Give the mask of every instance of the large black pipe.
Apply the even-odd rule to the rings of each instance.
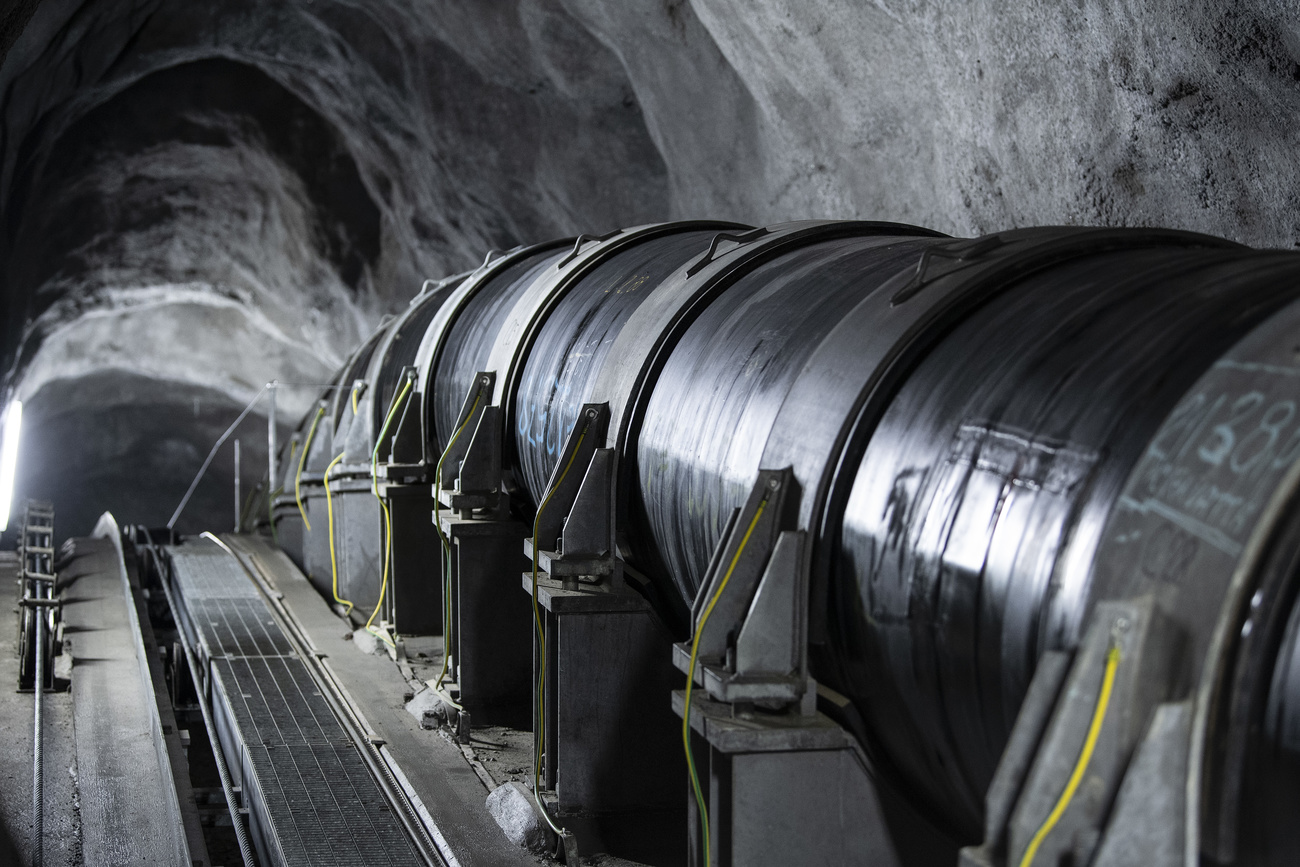
[[[567,290],[542,326],[524,365],[514,415],[513,435],[522,483],[533,503],[538,502],[558,461],[559,452],[573,428],[583,404],[591,400],[596,380],[621,330],[637,307],[669,276],[704,251],[719,227],[699,227],[687,223],[681,230],[648,236],[642,243],[626,246],[599,264]]]
[[[878,747],[936,806],[976,834],[984,796],[1042,652],[1075,646],[1087,614],[1098,599],[1136,595],[1133,584],[1094,589],[1092,562],[1125,483],[1165,419],[1200,376],[1244,334],[1295,296],[1296,257],[1242,250],[1172,246],[1153,239],[1151,246],[1085,255],[1039,271],[1006,287],[940,339],[889,403],[853,476],[832,583],[834,677],[866,717]],[[1183,620],[1196,612],[1171,599],[1166,605]],[[1205,624],[1194,640],[1202,655],[1212,624]]]
[[[523,293],[566,252],[566,247],[553,245],[540,245],[512,258],[507,266],[491,273],[486,279],[473,281],[474,293],[467,297],[448,325],[440,355],[433,363],[434,378],[428,399],[432,412],[430,452],[440,454],[448,443],[465,395],[476,373],[485,369],[498,332]]]
[[[638,536],[634,551],[649,570],[666,575],[683,604],[689,607],[730,512],[743,503],[760,468],[783,406],[815,350],[848,313],[897,272],[915,264],[922,251],[943,239],[883,233],[868,225],[849,235],[833,223],[767,261],[757,262],[734,276],[681,335],[653,385],[635,443],[636,513],[648,531]],[[821,390],[819,411],[842,421],[863,383],[848,381]],[[834,432],[800,423],[790,444],[809,454],[826,455],[835,450]],[[799,479],[806,489],[813,481]]]
[[[619,554],[649,578],[653,604],[679,635],[710,553],[760,467],[792,466],[801,485],[800,520],[813,534],[815,674],[854,700],[865,745],[880,766],[960,839],[979,839],[982,799],[1040,654],[1071,645],[1095,602],[1149,591],[1192,638],[1183,692],[1196,684],[1224,603],[1232,560],[1151,576],[1125,559],[1167,555],[1156,523],[1129,533],[1124,521],[1181,522],[1229,552],[1254,526],[1258,514],[1221,529],[1219,512],[1132,506],[1142,475],[1149,474],[1197,389],[1225,365],[1244,365],[1245,390],[1210,396],[1194,407],[1200,427],[1182,433],[1174,473],[1184,488],[1213,477],[1215,490],[1251,503],[1267,499],[1297,456],[1285,448],[1300,420],[1271,407],[1300,397],[1300,376],[1277,375],[1250,391],[1276,364],[1232,359],[1241,344],[1264,329],[1293,330],[1300,261],[1297,254],[1255,251],[1205,236],[1149,230],[1027,230],[960,242],[921,229],[870,223],[809,223],[752,231],[698,223],[641,228],[606,239],[517,250],[488,263],[440,299],[417,357],[427,415],[425,462],[437,463],[475,371],[494,370],[507,419],[507,484],[517,514],[531,514],[579,405],[591,399],[611,403],[609,442],[620,455]],[[1269,685],[1254,703],[1269,710],[1267,752],[1296,755],[1288,662],[1272,672],[1280,647],[1289,661],[1297,641],[1281,615],[1251,669]],[[1232,479],[1215,476],[1246,439],[1275,451]],[[1294,594],[1278,593],[1280,611],[1289,613]]]

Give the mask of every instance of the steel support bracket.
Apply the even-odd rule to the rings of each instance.
[[[962,867],[998,867],[1019,864],[1052,815],[1055,819],[1036,844],[1034,862],[1091,864],[1095,867],[1136,863],[1160,867],[1182,867],[1182,800],[1186,786],[1189,707],[1167,695],[1182,652],[1183,635],[1148,596],[1096,605],[1077,652],[1049,652],[1040,661],[986,797],[985,843],[961,850]],[[1082,772],[1082,788],[1061,806],[1068,779]],[[1092,728],[1093,748],[1081,770],[1079,766]],[[1104,706],[1099,704],[1108,675],[1112,681]]]
[[[568,436],[539,507],[540,512],[535,528],[534,548],[554,553],[558,557],[562,532],[578,498],[594,455],[604,442],[609,420],[609,404],[584,404]]]
[[[536,549],[531,538],[525,540],[525,556],[536,559],[539,569],[554,578],[563,580],[570,589],[577,589],[577,583],[594,583],[606,578],[615,585],[621,581],[620,561],[614,555],[614,476],[615,454],[614,449],[598,448],[592,450],[586,471],[577,490],[555,546],[558,550]]]
[[[798,506],[799,490],[792,471],[788,469],[761,471],[745,505],[734,516],[715,551],[693,608],[694,639],[674,645],[673,662],[681,672],[690,674],[692,652],[697,660],[693,676],[712,698],[721,702],[786,706],[798,702],[803,713],[813,713],[816,689],[808,676],[807,637],[809,582],[805,555],[806,531],[788,528],[793,524],[792,513]]]
[[[602,447],[609,421],[609,404],[585,404],[567,439],[542,501],[535,526],[536,538],[525,539],[525,556],[536,561],[538,569],[575,590],[580,582],[593,583],[606,579],[613,585],[621,586],[620,561],[615,557],[614,534],[615,450]]]
[[[401,467],[401,477],[409,477],[416,474],[412,470],[419,468],[427,472],[423,462],[424,451],[419,408],[422,404],[421,396],[416,389],[418,378],[416,367],[405,366],[396,386],[399,392],[406,381],[410,380],[411,388],[388,435],[389,441],[386,448],[379,443],[381,462],[389,467]]]
[[[450,491],[445,488],[438,492],[440,502],[462,515],[468,515],[475,510],[487,510],[503,518],[508,510],[508,500],[502,493],[503,466],[502,461],[502,412],[500,407],[491,404],[478,411],[478,421],[461,460],[459,470]]]
[[[441,469],[434,481],[436,498],[443,490],[455,491],[461,471],[461,467],[473,440],[483,413],[491,403],[496,376],[495,372],[480,372],[475,375],[456,421],[454,431],[448,446],[440,460]]]

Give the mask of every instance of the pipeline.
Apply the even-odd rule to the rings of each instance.
[[[341,473],[369,474],[371,457],[425,476],[447,450],[476,373],[493,371],[492,402],[501,408],[504,508],[530,523],[584,403],[609,402],[606,446],[615,450],[617,552],[666,626],[681,640],[711,555],[761,468],[791,467],[800,487],[796,521],[809,535],[814,676],[852,701],[856,734],[877,767],[930,819],[960,840],[980,840],[985,796],[1038,663],[1047,651],[1075,648],[1090,613],[1101,600],[1149,594],[1187,637],[1182,671],[1166,688],[1178,696],[1209,677],[1223,681],[1209,715],[1201,848],[1217,859],[1271,865],[1300,849],[1300,831],[1289,817],[1300,802],[1300,581],[1300,527],[1294,511],[1266,509],[1300,456],[1299,256],[1174,230],[1046,228],[957,240],[918,227],[866,222],[804,222],[759,228],[683,221],[511,250],[426,292],[367,341],[346,365],[304,463],[303,489],[342,453]],[[408,367],[415,368],[412,422],[386,442],[373,442]],[[380,593],[377,577],[347,591],[367,611]],[[1260,549],[1250,575],[1233,577],[1248,552]],[[356,381],[366,382],[354,413],[346,397]],[[1257,602],[1231,609],[1243,585]],[[1247,639],[1222,638],[1228,621]]]

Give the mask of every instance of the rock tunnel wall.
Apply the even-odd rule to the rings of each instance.
[[[895,219],[962,235],[1035,224],[1158,225],[1202,231],[1262,246],[1300,245],[1300,172],[1293,154],[1300,129],[1300,21],[1286,3],[974,3],[759,0],[492,0],[223,2],[50,0],[17,3],[0,17],[0,265],[6,386],[29,407],[21,491],[57,500],[67,533],[86,532],[104,503],[141,521],[163,523],[216,436],[269,378],[287,382],[279,402],[287,423],[308,406],[320,384],[385,313],[401,308],[423,281],[472,266],[491,248],[663,219],[706,217],[758,224],[808,217]],[[221,456],[181,528],[229,523],[230,460]],[[254,485],[264,466],[265,417],[252,416],[243,432],[246,484]]]

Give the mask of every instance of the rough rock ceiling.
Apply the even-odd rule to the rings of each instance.
[[[1289,3],[966,3],[824,0],[221,0],[21,0],[0,14],[0,265],[6,383],[28,403],[26,491],[58,500],[67,532],[87,530],[91,503],[111,505],[131,520],[164,522],[215,436],[267,379],[320,383],[383,313],[401,306],[425,279],[472,266],[489,248],[667,218],[709,216],[759,223],[806,217],[860,217],[915,222],[960,235],[1040,223],[1181,226],[1275,247],[1300,244],[1300,18]],[[220,465],[193,508],[190,527],[228,521],[230,469]],[[248,483],[259,474],[262,419],[244,432]],[[314,395],[308,386],[280,396],[290,415],[303,411]]]

